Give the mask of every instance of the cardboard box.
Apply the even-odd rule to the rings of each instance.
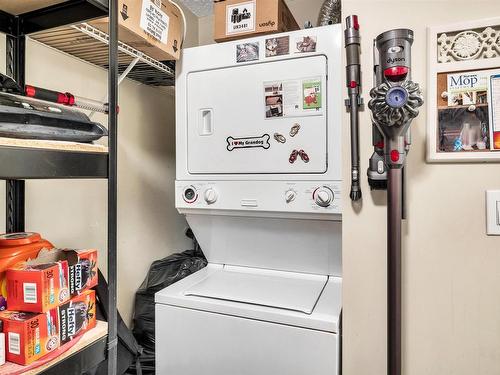
[[[6,311],[0,312],[0,319],[3,323],[5,336],[6,360],[12,362],[22,365],[27,365],[39,359],[59,347],[58,323],[57,308],[48,313],[42,314],[24,312]]]
[[[96,326],[96,309],[95,290],[88,290],[73,298],[69,301],[57,308],[58,325],[58,329],[60,345],[63,345],[71,340]]]
[[[166,0],[118,0],[119,18],[119,40],[124,43],[140,51],[153,58],[161,61],[168,60],[178,60],[180,56],[180,51],[182,40],[181,29],[182,31],[182,17],[178,9]],[[90,22],[91,25],[107,33],[109,20],[106,18]]]
[[[95,291],[88,290],[46,313],[39,314],[28,312],[6,311],[0,313],[0,319],[4,325],[6,352],[6,360],[22,365],[27,365],[37,360],[80,335],[95,327],[97,322],[96,315]]]
[[[97,249],[76,250],[66,249],[62,250],[63,258],[68,262],[68,279],[69,291],[72,298],[84,291],[97,286],[98,280]]]
[[[6,274],[7,284],[7,306],[9,310],[14,310],[39,313],[45,312],[69,300],[70,296],[67,281],[68,269],[68,265],[66,261],[51,263],[41,263],[29,265],[25,263],[14,269],[9,269]]]
[[[98,274],[97,269],[97,250],[93,249],[84,250],[54,249],[49,251],[41,250],[37,258],[19,264],[6,272],[7,286],[7,307],[11,310],[42,313],[58,306],[84,291],[97,285]]]
[[[290,31],[299,30],[300,28],[289,9],[284,0],[223,0],[214,2],[214,38],[216,42],[221,42],[260,35]]]

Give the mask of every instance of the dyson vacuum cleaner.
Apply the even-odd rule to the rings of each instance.
[[[378,188],[383,187],[385,179],[380,176],[386,174],[388,195],[387,216],[387,266],[388,278],[387,282],[388,294],[387,302],[388,312],[387,320],[388,328],[388,375],[401,375],[401,226],[403,215],[403,172],[410,143],[409,129],[412,121],[419,114],[418,107],[423,106],[423,98],[419,85],[411,80],[411,46],[413,42],[413,30],[397,29],[385,32],[379,35],[374,42],[374,64],[375,86],[370,93],[371,99],[368,105],[372,113],[372,122],[374,126],[374,140],[375,152],[371,159],[368,174],[369,178],[378,177],[372,181]]]
[[[358,201],[362,196],[360,184],[359,139],[359,112],[360,108],[363,104],[363,100],[360,96],[361,86],[360,47],[360,38],[358,18],[355,14],[346,18],[346,28],[344,32],[345,39],[346,59],[346,83],[349,98],[345,100],[346,107],[350,113],[351,147],[351,186],[350,197],[352,201]]]

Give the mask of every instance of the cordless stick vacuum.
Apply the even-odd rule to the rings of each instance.
[[[355,14],[346,18],[346,28],[344,33],[345,37],[346,61],[346,82],[349,98],[344,102],[350,113],[351,145],[351,188],[350,197],[352,201],[356,201],[362,198],[359,176],[359,110],[363,103],[361,96],[360,98],[361,80],[360,57],[360,38],[358,18]]]
[[[403,171],[409,146],[409,128],[412,121],[418,114],[418,109],[423,103],[423,97],[418,84],[411,81],[411,46],[413,42],[413,31],[406,29],[389,30],[379,35],[374,42],[375,56],[375,78],[376,86],[370,92],[371,99],[369,103],[369,107],[372,113],[372,121],[378,132],[375,136],[381,138],[377,146],[381,151],[374,153],[381,157],[384,164],[380,169],[385,168],[387,175],[388,205],[387,210],[388,215],[387,224],[387,280],[388,296],[387,300],[388,308],[388,375],[401,375],[401,228],[403,208]]]

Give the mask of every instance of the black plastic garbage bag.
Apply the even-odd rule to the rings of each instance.
[[[146,278],[136,293],[135,304],[135,309],[133,321],[134,325],[133,332],[138,342],[142,347],[144,351],[143,360],[148,363],[143,370],[151,365],[154,367],[154,360],[155,338],[155,308],[154,299],[155,293],[168,286],[203,268],[207,265],[207,261],[202,252],[195,250],[188,250],[181,253],[177,253],[160,260],[153,262],[149,270]]]

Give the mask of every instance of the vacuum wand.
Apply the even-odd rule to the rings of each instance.
[[[411,46],[413,42],[413,31],[406,29],[389,30],[379,35],[374,43],[375,57],[375,79],[376,85],[370,92],[371,99],[368,106],[372,112],[372,121],[377,129],[376,138],[383,138],[381,143],[377,145],[380,161],[384,163],[383,167],[386,171],[388,196],[387,215],[387,296],[387,351],[388,375],[401,375],[401,303],[402,299],[401,278],[402,252],[401,248],[403,208],[403,173],[407,155],[410,145],[410,137],[408,132],[412,121],[418,114],[418,107],[423,106],[423,98],[419,85],[411,80]]]
[[[346,18],[345,40],[346,58],[347,62],[346,67],[346,84],[349,96],[344,103],[350,112],[351,148],[351,188],[350,197],[353,202],[361,199],[362,195],[360,184],[359,141],[359,110],[363,103],[360,96],[361,80],[360,55],[360,39],[358,18],[355,14]]]
[[[64,93],[42,88],[26,85],[25,88],[25,95],[28,97],[68,106],[73,106],[81,109],[86,110],[108,114],[109,110],[108,103],[99,102],[99,101],[76,96],[68,92]]]

